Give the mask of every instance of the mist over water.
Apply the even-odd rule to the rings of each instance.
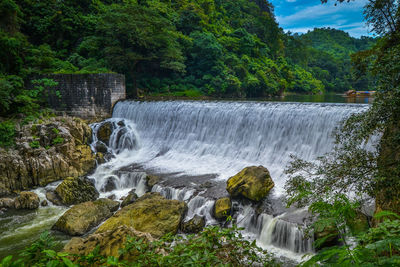
[[[130,121],[138,136],[138,147],[124,160],[139,163],[146,168],[165,173],[179,173],[183,175],[195,175],[216,174],[217,178],[225,180],[245,167],[255,165],[262,165],[268,168],[275,183],[275,193],[282,194],[285,180],[283,170],[290,160],[290,155],[294,154],[305,160],[311,160],[331,150],[333,146],[332,133],[341,121],[353,113],[367,109],[368,105],[350,104],[300,103],[258,102],[192,101],[142,102],[133,101],[119,102],[114,109],[113,118],[125,119]]]

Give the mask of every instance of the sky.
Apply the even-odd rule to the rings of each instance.
[[[339,3],[335,6],[335,0],[328,1],[328,4],[321,4],[320,0],[270,0],[274,6],[276,18],[280,26],[286,31],[290,31],[294,33],[304,33],[314,28],[329,27],[339,29],[347,32],[352,36],[356,37],[365,36],[370,36],[370,34],[363,18],[363,7],[367,2],[367,0],[358,0],[350,2]]]

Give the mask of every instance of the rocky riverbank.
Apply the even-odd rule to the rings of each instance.
[[[17,125],[16,132],[15,147],[7,149],[0,148],[0,197],[12,195],[22,190],[26,190],[39,186],[44,186],[52,182],[64,179],[68,177],[76,177],[84,175],[93,169],[96,165],[96,160],[102,157],[101,153],[95,155],[92,151],[89,145],[92,137],[92,130],[86,122],[78,118],[66,117],[53,117],[37,123],[29,123],[25,125]]]

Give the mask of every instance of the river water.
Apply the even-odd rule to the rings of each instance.
[[[208,225],[219,223],[212,218],[212,208],[216,198],[227,196],[225,188],[227,179],[245,167],[262,165],[268,168],[275,183],[275,187],[268,197],[260,204],[234,202],[235,218],[239,225],[245,228],[244,233],[248,238],[257,240],[257,244],[277,254],[298,261],[305,253],[312,253],[312,239],[305,239],[303,231],[298,227],[305,224],[306,211],[302,210],[286,209],[283,204],[285,176],[283,170],[290,160],[290,155],[294,154],[305,160],[311,160],[331,150],[333,143],[332,133],[341,121],[350,115],[367,109],[369,105],[359,104],[243,101],[153,101],[149,102],[125,101],[115,105],[112,119],[106,120],[112,123],[114,130],[111,137],[109,150],[116,156],[108,162],[99,166],[91,177],[96,180],[96,187],[100,190],[111,177],[116,182],[116,190],[100,194],[105,197],[114,194],[118,197],[125,195],[134,187],[139,196],[145,192],[145,172],[160,176],[163,182],[152,189],[170,199],[179,199],[187,202],[189,208],[186,220],[197,214],[205,216]],[[18,225],[15,219],[4,219],[0,216],[0,230],[8,236],[7,244],[0,237],[0,257],[10,252],[13,233],[17,244],[23,240],[17,237],[24,231],[37,236],[39,230],[48,229],[66,209],[49,206],[29,215],[14,215],[9,217],[32,217],[29,223]],[[95,142],[96,132],[103,122],[93,125]],[[29,243],[31,239],[23,242]]]

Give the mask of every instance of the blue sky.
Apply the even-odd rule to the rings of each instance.
[[[347,32],[352,36],[357,37],[364,35],[371,35],[363,19],[363,6],[366,4],[367,0],[358,0],[347,3],[347,2],[338,4],[335,7],[335,0],[330,1],[326,4],[321,4],[320,0],[284,0],[280,1],[276,0],[270,0],[275,8],[275,14],[280,26],[286,31],[304,33],[315,28],[328,27],[340,29]]]

